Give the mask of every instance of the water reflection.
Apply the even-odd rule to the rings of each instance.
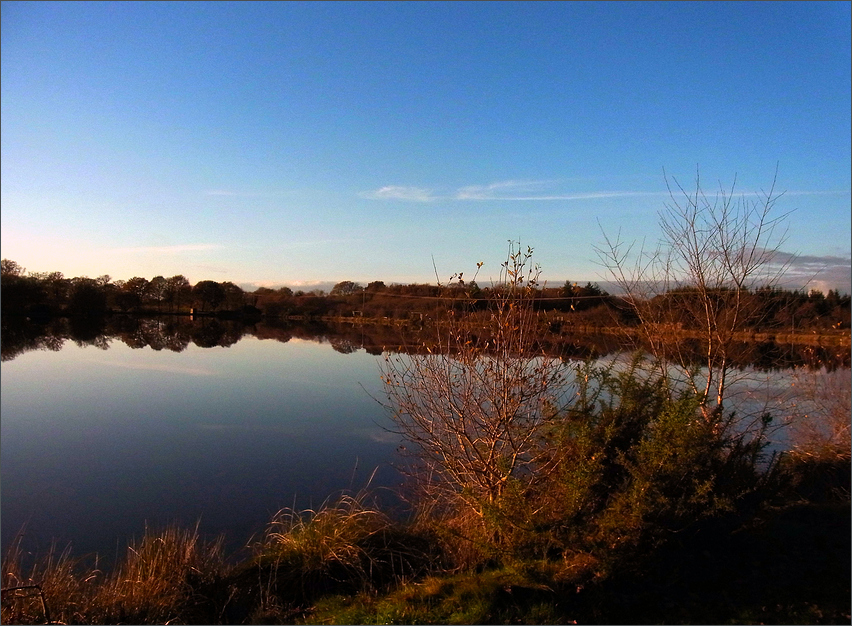
[[[200,519],[202,533],[225,533],[233,550],[262,528],[276,510],[285,506],[313,507],[341,488],[361,488],[375,467],[380,467],[373,486],[394,486],[401,480],[388,463],[398,442],[383,429],[384,412],[370,396],[380,389],[375,357],[362,350],[343,356],[328,344],[290,338],[284,343],[229,333],[226,321],[214,333],[196,333],[207,346],[211,337],[242,337],[242,342],[221,341],[230,347],[204,348],[191,341],[179,352],[99,339],[52,343],[53,351],[27,351],[2,364],[2,527],[3,547],[27,523],[28,548],[46,548],[52,538],[72,542],[76,551],[110,555],[132,535],[140,536],[146,522],[157,525],[176,520],[188,526]],[[388,503],[394,502],[388,493],[381,492]]]
[[[338,353],[350,354],[362,349],[373,355],[380,355],[384,350],[415,351],[432,331],[427,327],[402,327],[394,325],[315,322],[311,323],[294,323],[278,320],[246,324],[240,321],[204,317],[195,319],[185,316],[142,317],[115,315],[103,318],[55,318],[43,324],[22,318],[3,317],[0,347],[3,362],[33,350],[59,351],[67,340],[79,346],[89,345],[108,350],[112,341],[118,341],[133,349],[148,347],[156,351],[182,352],[191,345],[203,348],[230,347],[247,337],[272,340],[284,343],[296,338],[327,343]],[[772,341],[737,342],[732,348],[729,361],[733,367],[773,371],[805,366],[832,370],[850,367],[850,349],[841,346],[776,343]],[[540,341],[545,352],[574,360],[600,357],[635,348],[615,333],[585,334],[569,334],[546,331]],[[685,354],[692,354],[696,364],[702,364],[702,345],[696,340],[683,340],[681,348]]]
[[[232,551],[262,529],[275,511],[284,506],[312,507],[342,488],[360,488],[378,466],[373,487],[394,487],[402,480],[390,466],[398,440],[384,429],[386,415],[372,397],[381,394],[376,354],[418,344],[424,330],[362,325],[242,323],[233,320],[115,316],[100,320],[55,319],[44,325],[2,317],[2,438],[2,542],[4,549],[21,526],[27,524],[27,547],[45,549],[52,538],[73,542],[76,553],[96,552],[109,556],[126,546],[128,536],[140,536],[146,522],[155,525],[176,521],[190,526],[200,519],[202,533],[225,533]],[[745,371],[772,370],[821,359],[832,368],[849,368],[849,349],[755,344],[740,347],[737,359]],[[613,335],[546,337],[545,349],[569,359],[616,354],[622,347]],[[744,389],[759,402],[769,402],[760,389]],[[389,491],[379,492],[388,504],[394,501]],[[774,397],[785,390],[770,388]]]

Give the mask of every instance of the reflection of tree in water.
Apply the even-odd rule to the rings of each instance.
[[[198,321],[191,334],[191,339],[197,346],[202,348],[221,347],[228,347],[236,343],[242,338],[243,332],[243,326],[237,322],[223,322],[214,318],[203,318]]]
[[[68,319],[69,325],[70,337],[78,346],[82,347],[90,345],[106,350],[109,346],[110,339],[106,336],[104,318],[88,317],[73,317]]]
[[[257,324],[247,331],[258,339],[263,340],[271,339],[282,343],[286,343],[292,339],[294,335],[293,325],[276,319],[272,319],[261,324]]]
[[[355,352],[359,349],[359,345],[347,338],[335,337],[328,337],[329,343],[336,352],[343,354],[350,354]]]
[[[53,320],[48,324],[35,323],[29,320],[7,316],[2,316],[0,340],[0,361],[10,361],[20,355],[33,350],[41,350],[60,351],[68,335],[66,320]]]
[[[162,327],[163,344],[165,348],[173,352],[182,352],[189,344],[191,340],[188,330],[180,324],[170,321]]]
[[[751,368],[761,371],[777,371],[797,367],[827,367],[830,371],[850,366],[850,352],[848,347],[782,343],[771,341],[732,342],[729,347],[728,360],[730,367],[737,369]],[[703,357],[703,348],[697,339],[685,339],[680,341],[681,359],[700,367]]]
[[[364,349],[368,354],[381,355],[386,349],[405,353],[405,346],[422,345],[430,331],[427,327],[415,331],[390,325],[323,323],[295,324],[279,320],[270,320],[251,325],[235,320],[224,320],[206,316],[192,321],[188,316],[154,316],[114,315],[103,318],[56,318],[40,322],[22,317],[3,315],[2,320],[2,361],[9,361],[24,353],[34,350],[60,350],[68,338],[81,346],[91,345],[106,350],[112,338],[116,338],[133,349],[146,348],[183,352],[192,342],[203,348],[232,346],[247,334],[262,340],[273,340],[284,343],[294,338],[330,344],[337,353],[348,354]],[[850,350],[841,346],[813,346],[797,344],[766,342],[745,342],[732,346],[730,357],[732,367],[743,368],[750,367],[766,371],[782,370],[792,367],[826,367],[829,371],[850,366]],[[540,342],[543,352],[572,360],[585,360],[604,356],[623,350],[617,336],[604,334],[563,334],[550,332],[542,336]],[[697,342],[682,342],[683,350],[693,350],[696,364],[700,362],[701,352]]]
[[[111,329],[120,339],[124,343],[134,349],[149,347],[157,351],[165,349],[175,352],[182,352],[190,342],[191,322],[184,322],[184,318],[151,318],[118,316],[111,320]]]
[[[732,366],[740,369],[751,368],[761,371],[777,371],[784,370],[794,367],[827,367],[829,371],[850,366],[850,349],[839,346],[828,346],[775,343],[771,341],[760,342],[744,342],[733,344],[731,348],[730,361]]]
[[[135,324],[125,327],[119,336],[122,342],[132,349],[139,349],[150,346],[156,350],[162,349],[161,342],[161,336],[159,330],[159,320],[142,318],[135,318]]]

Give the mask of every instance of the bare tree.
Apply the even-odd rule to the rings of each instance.
[[[600,260],[623,292],[623,299],[639,319],[639,331],[664,373],[674,366],[699,399],[705,416],[722,413],[729,388],[731,346],[742,331],[760,322],[761,310],[752,294],[756,289],[777,287],[790,262],[777,255],[787,236],[786,221],[789,213],[776,215],[775,204],[782,194],[776,193],[777,169],[771,187],[752,198],[735,195],[736,179],[728,192],[721,185],[715,194],[708,196],[703,189],[697,171],[694,191],[688,192],[674,178],[666,180],[670,200],[660,214],[661,241],[651,249],[623,241],[620,234],[613,240],[603,232],[604,244],[597,249]],[[696,372],[694,357],[686,349],[687,341],[698,338],[702,367]]]
[[[537,318],[532,306],[540,270],[531,263],[532,249],[522,253],[511,241],[506,261],[502,264],[499,280],[491,286],[493,295],[488,318],[469,316],[452,309],[438,326],[438,340],[421,346],[417,354],[386,353],[382,368],[387,404],[396,427],[418,463],[419,476],[429,499],[447,506],[464,508],[484,520],[488,510],[493,510],[509,487],[522,489],[545,477],[546,468],[540,467],[544,428],[559,412],[564,403],[567,365],[558,358],[547,357],[537,345]],[[449,285],[458,297],[459,284],[465,285],[461,275],[455,275]]]

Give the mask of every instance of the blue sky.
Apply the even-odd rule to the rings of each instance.
[[[548,282],[604,280],[593,246],[602,242],[601,231],[654,242],[659,235],[657,216],[667,200],[664,172],[691,187],[698,167],[709,192],[737,178],[737,191],[748,194],[768,188],[778,167],[779,212],[793,211],[782,252],[801,255],[793,267],[793,284],[819,272],[813,285],[850,289],[850,92],[850,2],[718,3],[60,3],[2,2],[1,254],[32,271],[60,271],[69,276],[110,274],[114,279],[184,273],[192,283],[206,279],[249,285],[302,285],[338,281],[433,282],[433,257],[441,278],[484,262],[480,278],[496,277],[509,239],[531,246]]]

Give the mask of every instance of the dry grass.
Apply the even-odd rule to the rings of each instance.
[[[60,550],[54,542],[47,553],[27,566],[29,556],[20,545],[24,536],[20,533],[5,554],[2,563],[2,606],[0,610],[0,621],[5,624],[12,623],[47,623],[56,622],[67,623],[80,622],[102,574],[96,567],[82,568],[80,560],[71,557],[70,545]]]
[[[384,513],[367,503],[366,491],[353,496],[345,494],[315,510],[298,511],[288,508],[278,512],[259,541],[254,545],[255,555],[251,562],[238,567],[231,579],[241,588],[253,588],[254,599],[248,602],[256,607],[249,620],[291,620],[319,598],[328,594],[378,593],[433,569],[436,559],[432,542],[422,534],[394,522]]]
[[[798,368],[793,375],[790,389],[788,418],[789,432],[789,452],[781,463],[788,480],[786,499],[815,503],[840,502],[848,503],[852,489],[850,485],[850,464],[852,460],[852,440],[849,435],[852,424],[852,383],[847,370],[827,368],[816,360],[811,366]]]
[[[283,509],[274,516],[263,537],[255,546],[258,562],[270,566],[275,576],[290,579],[302,589],[301,597],[306,597],[315,591],[357,584],[362,588],[369,588],[377,572],[386,568],[393,527],[387,515],[365,504],[364,493],[354,496],[342,495],[335,501],[327,502],[317,510],[298,511],[290,508]]]
[[[200,540],[197,528],[190,530],[171,527],[157,534],[146,531],[141,541],[128,547],[126,559],[102,585],[93,605],[100,608],[107,621],[165,622],[177,619],[189,608],[205,601],[204,589],[214,584],[224,571],[224,563],[221,538],[211,543],[205,543]]]
[[[371,556],[364,547],[368,539],[382,534],[390,528],[391,522],[383,512],[366,507],[359,498],[344,495],[336,502],[325,505],[318,510],[296,511],[288,508],[278,512],[274,517],[259,548],[261,553],[287,563],[304,572],[319,572],[342,568],[354,574],[366,577],[368,573],[363,567],[370,564]]]
[[[3,561],[2,623],[69,623],[92,624],[117,623],[236,623],[292,620],[316,599],[328,593],[376,593],[433,570],[436,560],[431,539],[392,521],[386,514],[367,504],[364,492],[356,496],[344,495],[314,511],[283,510],[276,514],[258,543],[252,560],[228,567],[222,551],[222,539],[204,543],[196,529],[167,528],[159,533],[146,530],[141,540],[130,544],[123,559],[106,574],[88,559],[72,558],[70,548],[60,550],[54,546],[46,555],[34,560],[22,549],[20,538],[7,552]]]
[[[199,596],[223,573],[221,540],[211,543],[202,543],[196,530],[168,528],[158,534],[146,530],[142,540],[128,547],[126,558],[107,576],[95,565],[87,565],[85,559],[71,558],[70,547],[60,551],[55,547],[29,567],[24,564],[27,558],[18,539],[3,558],[3,584],[2,623],[174,623],[189,620],[193,609],[204,602],[205,598]]]

